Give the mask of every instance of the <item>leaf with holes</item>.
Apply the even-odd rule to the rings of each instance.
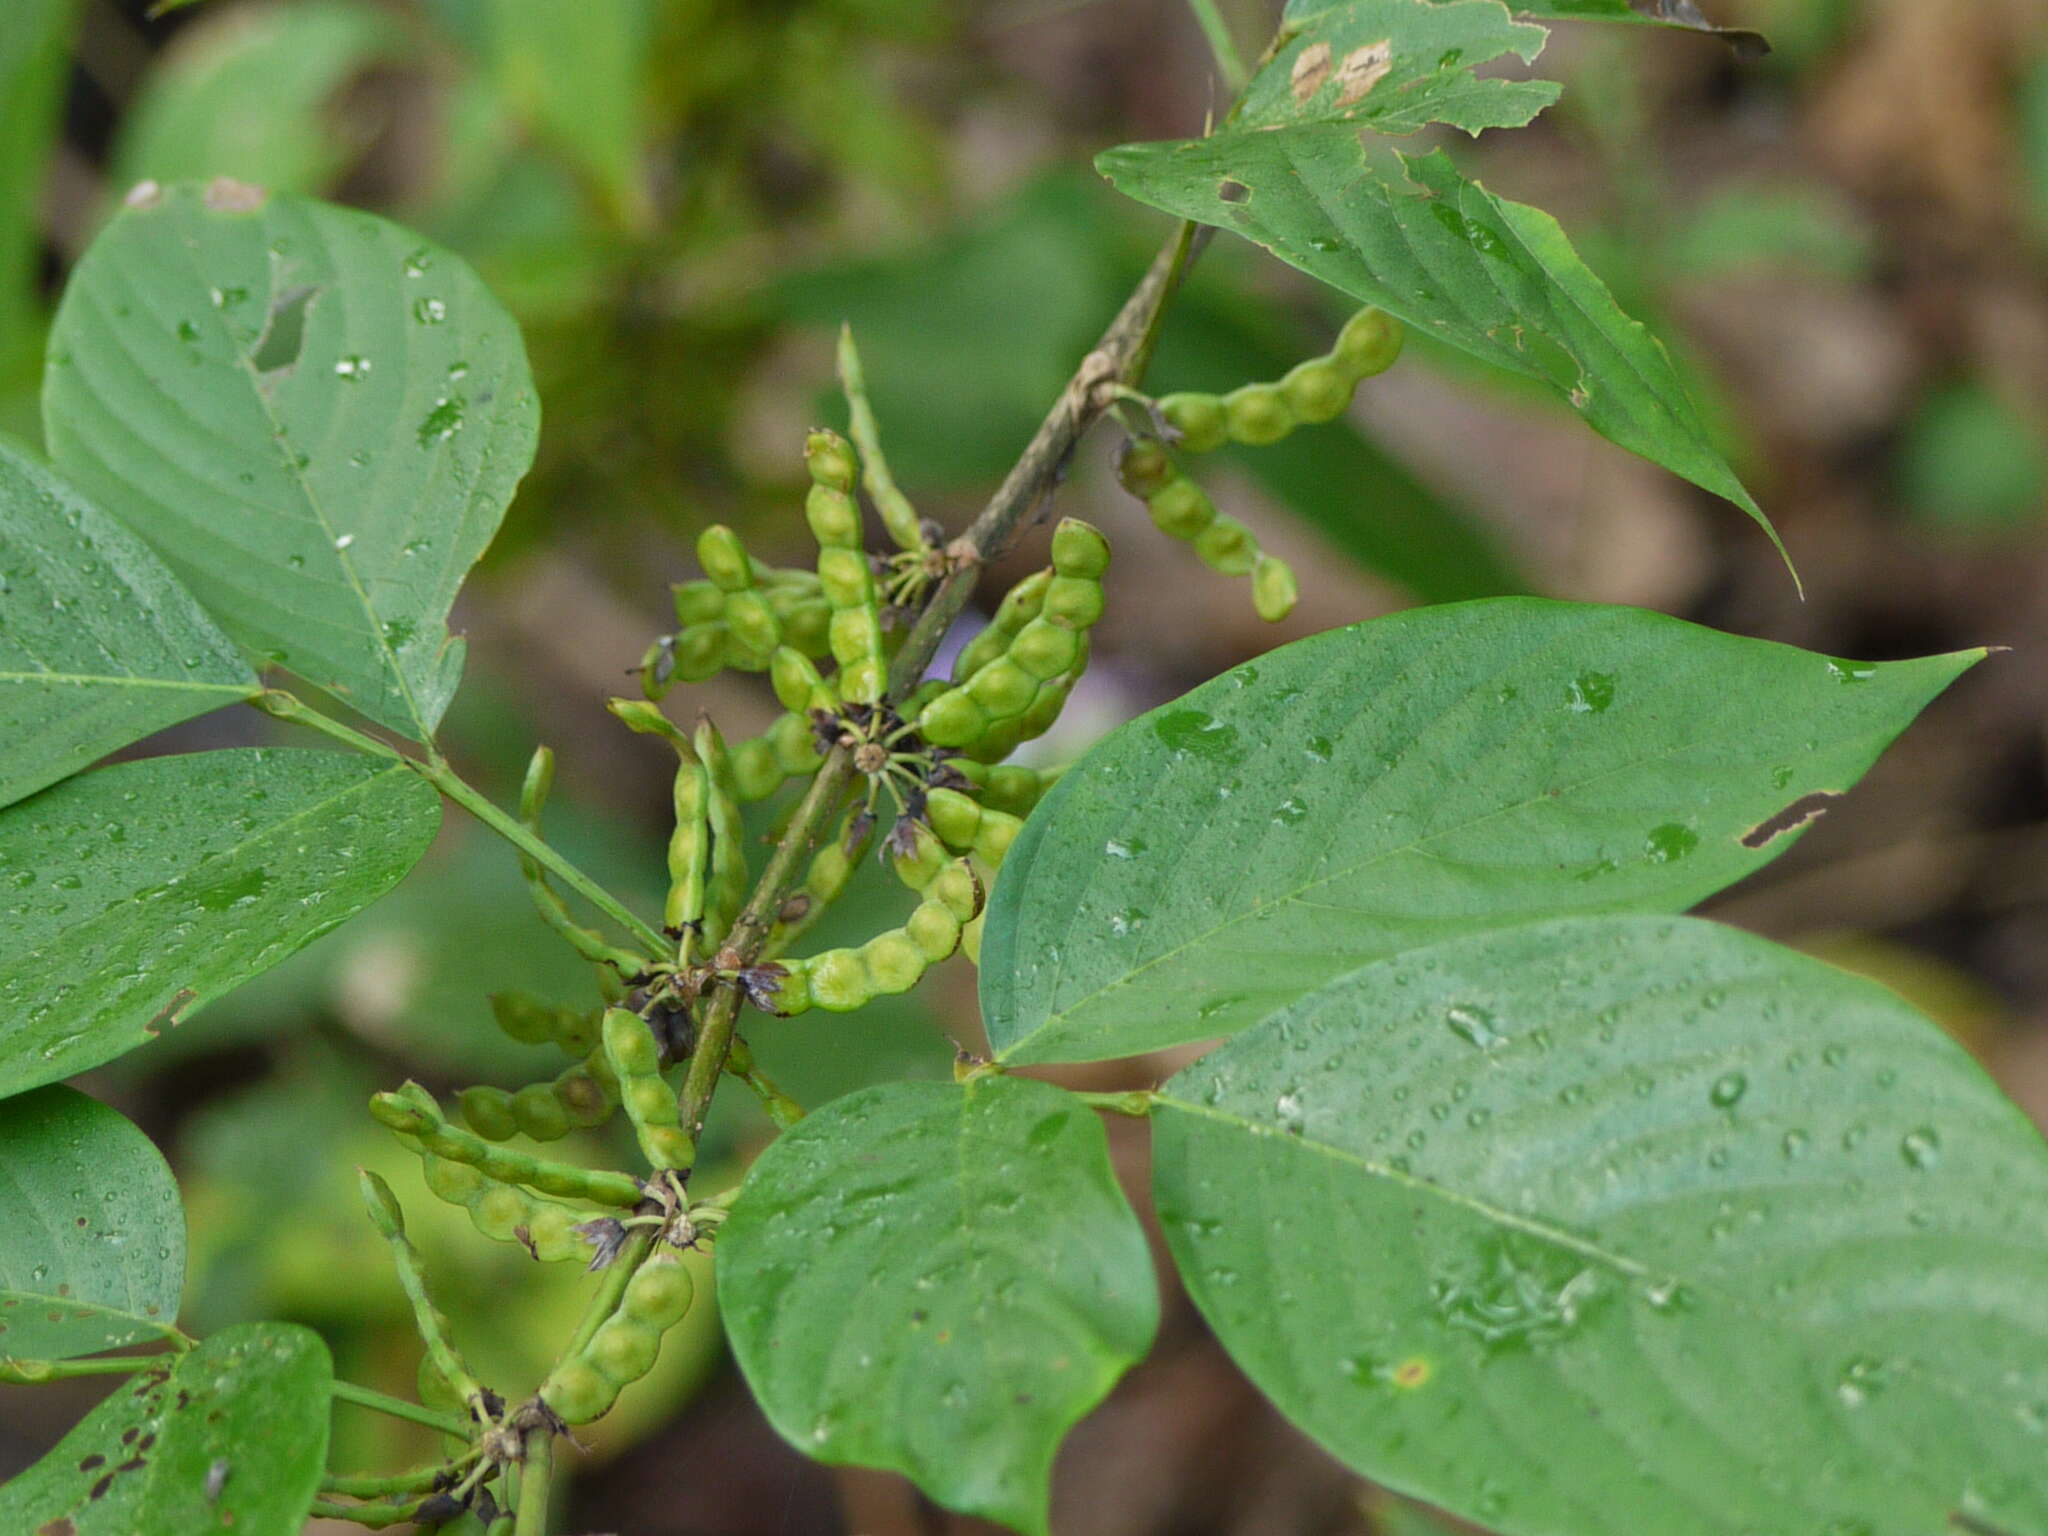
[[[1357,1471],[1510,1536],[1726,1536],[1729,1531],[2048,1534],[2048,1484],[2038,1474],[2047,1425],[2048,1147],[1963,1050],[1886,989],[1736,931],[1689,919],[1600,916],[1471,935],[1334,979],[1170,1080],[1155,1111],[1155,1202],[1176,1264],[1219,1339],[1279,1408]]]
[[[1010,850],[989,907],[979,984],[990,1041],[1005,1062],[1096,1059],[1229,1034],[1357,964],[1464,932],[1570,912],[1685,909],[1770,861],[1859,778],[1889,741],[1982,652],[1887,664],[1855,665],[1633,609],[1510,597],[1408,612],[1290,644],[1119,729],[1094,747],[1043,800]]]
[[[175,1322],[184,1276],[185,1234],[178,1189],[162,1157],[148,1139],[118,1112],[67,1088],[51,1087],[0,1102],[0,1227],[9,1237],[0,1254],[0,1356],[26,1360],[62,1359],[161,1338]]]
[[[4,596],[6,621],[0,628],[0,807],[13,802],[154,731],[256,693],[258,684],[246,661],[155,554],[125,528],[29,458],[0,443],[0,596]]]
[[[121,1055],[337,926],[393,886],[424,854],[439,825],[440,799],[410,768],[333,752],[235,749],[120,764],[77,777],[0,812],[0,1012],[0,1096],[53,1082]]]
[[[124,1383],[41,1460],[0,1489],[0,1530],[34,1536],[193,1536],[201,1532],[253,1536],[298,1536],[326,1466],[332,1371],[327,1349],[316,1333],[289,1323],[255,1323],[230,1328]]]
[[[1127,195],[1178,216],[1229,229],[1343,292],[1398,316],[1420,332],[1548,387],[1602,435],[1742,507],[1777,544],[1777,533],[1724,459],[1661,343],[1621,310],[1548,213],[1500,198],[1462,176],[1444,151],[1405,157],[1359,129],[1403,135],[1436,121],[1471,130],[1524,123],[1555,95],[1549,86],[1476,79],[1472,67],[1511,51],[1532,60],[1547,35],[1542,27],[1512,25],[1496,0],[1419,4],[1414,0],[1353,0],[1305,17],[1247,88],[1245,116],[1204,140],[1126,145],[1098,156],[1097,169]],[[1454,44],[1450,19],[1470,11],[1469,36]]]
[[[1142,1231],[1110,1172],[1105,1135],[1092,1110],[1053,1086],[1019,1078],[985,1077],[960,1085],[899,1083],[859,1091],[810,1114],[757,1160],[718,1240],[719,1300],[736,1357],[765,1413],[792,1445],[823,1461],[900,1470],[940,1504],[1036,1533],[1046,1531],[1050,1461],[1063,1435],[1148,1348],[1158,1325],[1157,1289]]]
[[[422,742],[430,738],[460,679],[463,646],[445,631],[455,593],[494,533],[535,446],[538,407],[516,326],[462,261],[391,224],[361,213],[220,181],[208,187],[142,188],[92,245],[67,288],[53,332],[43,405],[53,458],[71,480],[153,545],[237,640],[390,728]]]

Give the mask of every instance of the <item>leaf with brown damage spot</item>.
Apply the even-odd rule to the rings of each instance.
[[[1338,106],[1349,107],[1362,99],[1392,70],[1393,60],[1391,40],[1382,40],[1355,49],[1347,54],[1337,72],[1339,85]]]
[[[1837,802],[1846,797],[1840,791],[1815,791],[1799,798],[1753,827],[1739,839],[1743,847],[1754,850],[1763,848],[1780,838],[1805,827],[1823,815]]]

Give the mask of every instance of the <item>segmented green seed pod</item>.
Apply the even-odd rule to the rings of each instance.
[[[909,852],[891,852],[890,865],[905,886],[922,895],[941,871],[951,862],[951,857],[937,833],[924,823],[912,823],[910,829],[912,846]]]
[[[1000,720],[1020,715],[1035,698],[1038,682],[1036,677],[1006,655],[997,657],[978,670],[963,687],[975,700],[991,720]]]
[[[1055,530],[1051,542],[1051,552],[1055,573],[1060,576],[1099,581],[1108,569],[1111,553],[1108,541],[1098,529],[1080,519],[1068,517],[1062,520]]]
[[[550,1005],[523,993],[506,992],[492,995],[489,1000],[493,1015],[501,1031],[516,1042],[530,1045],[555,1044],[573,1056],[587,1055],[596,1037],[596,1018],[591,1011]]]
[[[990,728],[990,718],[986,710],[963,688],[956,688],[928,703],[918,715],[918,731],[928,741],[939,746],[965,748],[980,740]]]
[[[1276,386],[1269,384],[1247,384],[1226,394],[1223,399],[1227,432],[1232,440],[1250,446],[1263,446],[1279,441],[1293,430],[1295,419],[1286,399]]]
[[[1046,590],[1055,574],[1046,568],[1031,574],[1019,581],[1005,596],[988,625],[964,646],[955,663],[951,676],[955,682],[963,682],[980,667],[1004,652],[1026,624],[1041,614]]]
[[[775,587],[768,590],[768,599],[781,626],[783,643],[814,659],[829,654],[828,630],[831,610],[817,586],[814,573],[804,573],[812,578],[807,587]]]
[[[713,792],[711,774],[694,752],[680,757],[672,786],[673,828],[667,852],[669,884],[664,907],[664,925],[671,934],[694,931],[708,943],[710,939],[704,931],[710,879],[709,867]]]
[[[973,854],[982,864],[992,870],[998,870],[1021,824],[1018,818],[985,806],[959,791],[935,788],[930,793],[927,804],[927,820],[938,836],[950,847]]]
[[[985,888],[966,860],[954,860],[929,881],[917,909],[903,927],[886,932],[857,947],[824,951],[807,959],[786,962],[787,973],[775,998],[778,1012],[793,1014],[815,1007],[831,1012],[851,1012],[880,996],[900,994],[914,986],[928,967],[952,952],[963,925],[980,912]]]
[[[647,1258],[628,1282],[617,1310],[597,1329],[584,1349],[557,1365],[540,1387],[539,1396],[560,1419],[573,1426],[589,1423],[611,1409],[624,1387],[647,1374],[657,1361],[662,1335],[681,1321],[694,1301],[695,1282],[679,1256],[664,1247]]]
[[[1400,322],[1383,311],[1368,307],[1357,312],[1343,327],[1330,355],[1357,379],[1375,376],[1389,369],[1401,353],[1405,332]]]
[[[766,595],[757,588],[730,594],[725,618],[730,645],[750,663],[743,670],[761,670],[757,658],[770,657],[783,644],[784,634],[780,619]]]
[[[1254,605],[1260,617],[1269,622],[1277,622],[1287,617],[1297,603],[1299,593],[1295,574],[1287,563],[1273,556],[1260,554],[1252,572]]]
[[[639,1182],[624,1174],[584,1169],[543,1159],[489,1143],[473,1133],[449,1125],[430,1094],[418,1084],[409,1082],[398,1090],[373,1096],[369,1107],[374,1118],[403,1137],[410,1138],[437,1157],[471,1166],[493,1181],[523,1185],[560,1198],[588,1200],[596,1204],[629,1207],[640,1200]]]
[[[710,783],[709,816],[711,836],[703,922],[706,947],[720,943],[743,906],[752,881],[747,861],[745,831],[739,808],[740,801],[729,752],[718,729],[707,719],[700,721],[694,736],[696,755],[708,771]]]
[[[627,1009],[607,1009],[602,1025],[605,1055],[617,1079],[620,1102],[633,1126],[644,1158],[656,1169],[687,1169],[694,1160],[694,1146],[681,1129],[679,1105],[675,1093],[662,1076],[659,1050],[645,1020]]]
[[[715,524],[704,529],[699,535],[696,546],[698,560],[708,579],[723,593],[730,594],[747,590],[753,586],[753,563],[738,535],[727,525]]]
[[[793,647],[784,646],[777,651],[770,668],[771,682],[782,708],[799,716],[807,716],[814,708],[836,713],[840,702],[835,692],[824,679],[811,659]]]
[[[824,760],[817,746],[815,732],[808,714],[792,712],[780,717],[765,735],[774,750],[777,763],[785,778],[809,775],[817,770]]]
[[[575,1228],[589,1218],[589,1213],[485,1176],[476,1167],[438,1157],[413,1141],[413,1149],[421,1158],[426,1185],[439,1200],[465,1209],[479,1233],[495,1241],[519,1244],[544,1263],[588,1259],[591,1249]]]
[[[735,781],[741,801],[750,803],[768,798],[782,785],[784,776],[776,760],[773,744],[764,736],[737,743],[731,749]]]
[[[1212,501],[1200,485],[1189,477],[1183,475],[1172,480],[1148,499],[1147,508],[1155,525],[1169,536],[1186,541],[1196,539],[1219,515]]]
[[[1244,524],[1224,515],[1220,515],[1195,541],[1195,552],[1202,561],[1221,574],[1234,576],[1251,574],[1260,554],[1259,545]]]
[[[1178,446],[1192,453],[1206,453],[1221,448],[1230,438],[1223,399],[1215,395],[1183,392],[1162,397],[1156,402],[1159,413],[1180,436]]]
[[[1064,767],[1041,770],[1022,765],[1002,764],[991,765],[965,758],[948,759],[947,766],[966,777],[975,787],[975,797],[986,807],[1022,819],[1028,816],[1042,798],[1066,771]]]
[[[670,651],[675,678],[684,682],[702,682],[726,667],[729,636],[723,621],[700,622],[684,628],[675,635]]]
[[[487,1086],[473,1086],[460,1091],[457,1096],[458,1107],[467,1125],[486,1141],[499,1142],[508,1140],[518,1133],[518,1122],[513,1112],[510,1094],[503,1089]]]
[[[1355,388],[1356,377],[1334,358],[1325,357],[1304,362],[1289,371],[1278,384],[1288,412],[1296,423],[1318,424],[1327,423],[1342,414],[1350,402]]]

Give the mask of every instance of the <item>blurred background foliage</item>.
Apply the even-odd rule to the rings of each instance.
[[[1106,193],[1087,164],[1107,144],[1195,133],[1218,100],[1213,68],[1180,0],[218,0],[148,18],[143,0],[10,0],[0,21],[0,430],[34,440],[42,322],[66,268],[134,181],[225,175],[375,208],[469,258],[523,322],[545,405],[541,458],[460,612],[472,673],[448,729],[464,768],[504,797],[537,739],[563,761],[553,834],[618,889],[655,904],[668,791],[661,749],[617,730],[599,708],[657,632],[701,526],[733,522],[766,558],[799,554],[802,429],[844,417],[829,387],[833,328],[855,326],[897,472],[927,514],[957,528],[993,485],[1159,240],[1163,221]],[[1274,643],[1404,606],[1521,591],[1651,606],[1747,633],[1872,660],[1991,642],[2017,652],[1975,672],[1795,852],[1711,910],[1883,979],[1941,1017],[2036,1115],[2048,1114],[2048,400],[2048,4],[2041,0],[1716,0],[1715,19],[1764,29],[1777,51],[1753,63],[1693,35],[1559,28],[1538,70],[1569,90],[1534,128],[1452,146],[1495,190],[1555,211],[1628,307],[1664,335],[1804,571],[1805,603],[1741,516],[1587,434],[1565,411],[1426,344],[1370,387],[1349,419],[1213,466],[1211,489],[1301,572],[1305,601],[1285,626],[1260,626],[1242,591],[1155,536],[1109,475],[1107,441],[1086,446],[1063,503],[1109,530],[1118,552],[1094,670],[1042,760]],[[408,1391],[418,1348],[350,1192],[353,1165],[380,1167],[406,1198],[465,1342],[507,1391],[524,1390],[569,1322],[575,1283],[484,1242],[434,1201],[360,1108],[372,1085],[525,1081],[537,1064],[491,1029],[486,995],[508,987],[584,1003],[585,971],[545,943],[506,852],[453,821],[431,859],[386,904],[91,1083],[169,1148],[193,1209],[196,1324],[285,1315],[320,1326],[350,1376]],[[1176,1301],[1159,1350],[1074,1437],[1056,1485],[1063,1532],[1410,1532],[1446,1528],[1355,1483],[1260,1405]],[[664,1533],[966,1531],[887,1476],[810,1467],[778,1443],[746,1401],[703,1307],[624,1409],[594,1428],[575,1490],[577,1528]],[[1326,342],[1341,314],[1331,297],[1245,248],[1217,242],[1169,323],[1152,377],[1160,390],[1270,377]],[[761,1023],[755,1049],[799,1098],[816,1103],[879,1075],[940,1074],[977,1038],[971,973],[956,961],[919,994],[844,1021]],[[31,1459],[93,1391],[0,1392],[0,1474]],[[773,704],[741,678],[680,697],[739,737],[765,725]],[[420,1453],[405,1427],[345,1413],[336,1456],[347,1465]],[[747,1105],[726,1105],[712,1184],[736,1177],[766,1128]],[[269,727],[248,712],[182,726],[143,751],[262,739]],[[833,921],[852,934],[895,920],[902,895],[870,878]],[[1278,0],[1224,0],[1242,39],[1263,37]],[[1157,1061],[1075,1072],[1091,1088],[1156,1081]],[[1142,1181],[1142,1136],[1112,1125],[1124,1172]],[[1029,547],[991,577],[990,592],[1044,557]]]

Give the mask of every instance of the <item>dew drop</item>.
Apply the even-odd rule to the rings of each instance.
[[[1507,1037],[1498,1031],[1493,1015],[1484,1009],[1459,1003],[1446,1010],[1445,1021],[1452,1031],[1469,1044],[1481,1049],[1490,1049],[1506,1042]]]
[[[1730,1072],[1717,1079],[1710,1090],[1710,1101],[1718,1108],[1731,1108],[1739,1102],[1747,1091],[1748,1081],[1745,1075],[1739,1072]]]
[[[1938,1164],[1940,1156],[1940,1144],[1938,1134],[1931,1128],[1923,1127],[1908,1133],[1902,1140],[1900,1146],[1902,1157],[1909,1167],[1921,1171],[1929,1171]]]

